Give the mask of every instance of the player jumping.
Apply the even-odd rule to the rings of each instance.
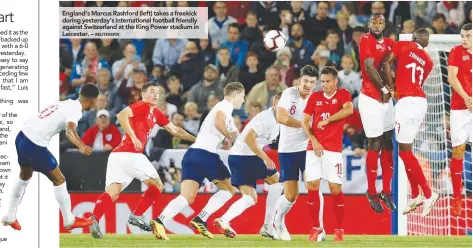
[[[412,145],[419,129],[427,112],[427,99],[422,87],[433,66],[432,60],[424,48],[428,46],[429,40],[429,32],[422,28],[414,31],[412,41],[401,41],[396,43],[391,51],[386,54],[382,62],[383,73],[388,85],[392,85],[391,66],[397,59],[397,67],[395,85],[396,93],[399,99],[395,107],[395,115],[396,139],[399,144],[399,155],[404,163],[406,173],[412,189],[412,199],[408,199],[408,205],[402,213],[406,214],[416,209],[419,205],[424,204],[422,216],[428,216],[439,196],[436,192],[432,192],[419,163],[417,159],[412,152]],[[419,193],[418,186],[420,186],[426,199],[424,200]]]
[[[232,204],[226,213],[220,218],[214,220],[214,225],[226,236],[232,238],[236,236],[236,232],[231,227],[229,222],[241,214],[247,209],[256,204],[257,201],[256,184],[257,179],[263,179],[270,185],[266,203],[266,210],[264,224],[259,233],[265,237],[272,237],[274,215],[276,210],[276,203],[282,191],[282,185],[279,181],[279,174],[276,169],[274,163],[263,150],[262,148],[276,140],[279,133],[279,125],[276,121],[276,107],[281,96],[281,92],[274,96],[272,103],[272,107],[260,113],[253,118],[238,137],[234,145],[230,151],[228,161],[231,172],[231,180],[232,184],[240,189],[242,196],[239,200]]]
[[[321,70],[320,80],[323,87],[323,91],[319,91],[314,93],[310,96],[304,111],[305,115],[302,124],[306,134],[308,135],[312,146],[308,148],[306,156],[306,162],[305,179],[309,188],[319,194],[320,182],[322,178],[328,181],[330,190],[333,196],[333,209],[336,221],[334,241],[343,241],[344,198],[342,191],[343,169],[342,142],[345,118],[353,113],[353,105],[351,101],[351,95],[349,91],[345,89],[337,89],[338,77],[337,79],[338,71],[333,67],[326,67]],[[325,241],[325,232],[322,226],[312,231],[309,240],[314,241]],[[320,206],[320,201],[312,203],[317,206]],[[320,210],[318,208],[316,214],[318,215]],[[312,119],[312,126],[309,125]]]
[[[81,88],[79,99],[61,101],[50,106],[25,122],[15,141],[18,158],[18,162],[21,168],[19,178],[13,185],[13,190],[6,215],[3,217],[1,222],[6,226],[10,226],[17,231],[22,229],[16,217],[17,208],[22,200],[26,187],[30,181],[34,171],[39,172],[47,176],[54,186],[54,194],[60,208],[63,218],[65,229],[69,230],[88,226],[92,224],[90,220],[74,216],[71,211],[71,203],[70,196],[67,190],[65,178],[62,173],[55,158],[47,148],[51,138],[62,130],[66,130],[66,136],[72,144],[78,148],[80,152],[88,156],[92,153],[91,147],[84,145],[76,131],[77,123],[82,117],[82,112],[88,110],[95,105],[95,101],[99,93],[98,89],[95,85],[87,84]]]
[[[463,160],[467,142],[471,144],[472,138],[472,122],[471,118],[472,102],[472,30],[472,23],[461,26],[461,36],[462,44],[454,47],[450,52],[448,60],[448,81],[453,89],[451,100],[450,125],[451,131],[451,140],[453,148],[453,153],[450,166],[453,189],[452,216],[461,216],[461,210],[462,180]]]
[[[383,212],[383,208],[379,200],[382,200],[390,210],[395,211],[396,207],[391,198],[391,182],[393,171],[393,144],[392,140],[394,125],[394,111],[393,104],[389,90],[384,84],[377,70],[383,57],[391,48],[394,44],[394,41],[388,38],[383,38],[383,34],[385,27],[385,19],[383,15],[376,13],[370,16],[368,25],[370,33],[362,36],[360,43],[360,60],[362,72],[362,87],[359,99],[359,107],[360,115],[365,133],[368,139],[368,152],[366,158],[366,168],[368,184],[367,196],[372,209],[379,213]],[[383,190],[378,196],[376,186],[378,163],[378,157],[381,150],[381,159]]]
[[[224,89],[224,99],[215,105],[204,120],[195,142],[186,152],[182,161],[182,172],[181,193],[166,206],[159,217],[151,221],[153,233],[157,239],[167,240],[169,239],[166,234],[165,227],[183,208],[193,203],[201,184],[205,178],[214,183],[220,190],[211,197],[201,213],[192,220],[190,225],[205,237],[213,238],[213,234],[208,231],[206,222],[208,217],[223,206],[234,194],[236,190],[232,185],[230,181],[230,172],[217,153],[218,146],[224,141],[227,149],[233,144],[238,134],[238,132],[233,121],[232,113],[234,109],[240,109],[244,101],[245,91],[244,87],[241,83],[233,82],[226,85]]]
[[[291,237],[285,226],[284,217],[290,210],[294,204],[299,194],[299,180],[300,176],[299,172],[303,174],[305,170],[306,151],[308,143],[308,138],[303,129],[301,122],[304,116],[304,111],[307,101],[315,86],[318,74],[317,69],[310,65],[302,67],[300,73],[299,86],[294,86],[283,91],[277,107],[277,121],[281,124],[280,129],[280,137],[278,151],[281,174],[280,180],[283,184],[284,194],[279,197],[277,204],[277,210],[274,221],[275,229],[273,234],[275,239],[279,240],[290,241]]]
[[[153,203],[159,196],[163,189],[163,185],[155,168],[143,153],[144,147],[154,126],[157,124],[165,129],[173,135],[192,142],[195,142],[195,137],[189,134],[181,128],[176,126],[172,123],[155,107],[159,97],[159,89],[156,84],[148,82],[143,85],[141,92],[142,100],[134,103],[118,113],[117,118],[125,133],[121,142],[109,155],[107,166],[105,191],[98,199],[94,208],[92,217],[93,223],[90,229],[93,238],[104,238],[98,223],[103,215],[112,208],[112,203],[117,200],[121,192],[136,178],[148,186],[147,190],[143,194],[137,206],[129,217],[129,223],[147,231],[151,231],[151,227],[143,219],[142,215]]]

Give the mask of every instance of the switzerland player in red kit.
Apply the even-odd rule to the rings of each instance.
[[[94,238],[103,238],[98,222],[105,212],[111,209],[111,204],[118,199],[119,194],[136,178],[146,184],[148,188],[144,193],[140,201],[129,218],[128,222],[133,225],[137,226],[144,230],[151,231],[149,225],[143,220],[142,215],[153,203],[157,198],[163,189],[163,185],[155,168],[143,153],[144,147],[148,141],[149,135],[153,127],[157,124],[165,129],[173,135],[194,142],[196,138],[169,121],[156,107],[157,102],[159,95],[159,88],[154,83],[146,83],[142,89],[142,101],[135,102],[120,112],[117,116],[119,122],[125,132],[122,142],[111,153],[108,160],[106,178],[105,193],[102,194],[97,201],[91,219],[95,222],[90,227],[91,233]]]
[[[413,41],[401,41],[396,43],[391,52],[386,55],[382,63],[384,73],[384,77],[389,85],[392,85],[391,68],[392,63],[397,59],[397,66],[395,86],[399,99],[395,107],[396,139],[399,144],[399,155],[404,163],[407,176],[412,188],[412,199],[408,199],[408,205],[404,211],[404,215],[416,209],[420,205],[424,202],[422,216],[427,216],[440,196],[437,193],[433,192],[428,184],[419,162],[412,152],[412,145],[427,111],[427,101],[426,96],[422,89],[423,84],[430,73],[432,69],[433,65],[431,58],[424,49],[428,45],[429,37],[429,32],[425,29],[417,29],[413,35]],[[425,201],[419,193],[418,186],[420,186],[424,194]]]
[[[472,38],[471,23],[463,25],[461,32],[462,45],[455,46],[450,52],[448,62],[448,81],[453,89],[451,100],[450,125],[451,131],[451,140],[453,148],[453,153],[450,167],[453,189],[452,216],[461,216],[461,205],[463,160],[467,141],[471,144],[472,138],[472,122],[471,118],[472,102]]]
[[[378,73],[378,69],[382,59],[395,43],[392,39],[382,37],[385,26],[385,20],[383,15],[374,13],[370,16],[369,23],[369,29],[370,33],[363,36],[360,42],[360,58],[362,81],[362,87],[358,104],[361,118],[366,137],[368,138],[368,152],[366,158],[366,168],[368,183],[368,189],[367,196],[371,206],[376,212],[382,213],[384,211],[379,199],[383,200],[388,208],[396,211],[396,207],[392,201],[391,196],[391,180],[393,172],[393,144],[392,140],[394,125],[394,112],[393,103],[389,91]],[[376,188],[376,183],[378,163],[378,157],[381,150],[381,158],[383,191],[378,196]]]
[[[332,67],[325,67],[321,72],[320,80],[323,86],[323,91],[313,92],[309,98],[306,107],[304,111],[305,115],[302,125],[311,142],[307,150],[306,159],[305,179],[307,183],[315,183],[316,187],[314,190],[318,191],[320,186],[320,181],[322,178],[328,181],[330,190],[333,196],[333,208],[336,219],[335,237],[334,241],[343,241],[344,198],[342,191],[343,174],[342,140],[345,118],[353,113],[353,105],[351,101],[351,95],[349,91],[345,89],[337,89],[337,85],[338,81],[337,77],[338,73],[336,69]],[[308,240],[315,241],[325,241],[325,232],[321,226],[313,229],[311,234]],[[318,217],[320,209],[320,200],[317,198],[312,200],[318,211],[314,214]],[[312,119],[312,127],[309,125]]]

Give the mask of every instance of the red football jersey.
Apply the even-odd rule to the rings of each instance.
[[[304,113],[312,116],[312,130],[315,137],[319,143],[323,146],[325,150],[335,152],[342,152],[342,147],[343,131],[346,118],[338,121],[332,122],[325,126],[323,130],[318,128],[317,124],[335,114],[342,109],[344,104],[351,101],[351,95],[349,91],[340,87],[331,98],[326,97],[323,91],[314,92],[309,98]],[[307,150],[313,150],[311,142],[310,141]]]
[[[457,77],[466,93],[471,97],[472,95],[472,54],[461,45],[453,47],[450,52],[448,60],[448,65],[458,67],[458,72]],[[467,108],[462,97],[456,92],[452,89],[451,109],[456,110],[462,110]]]
[[[392,51],[397,60],[395,86],[400,99],[407,96],[418,97],[426,97],[426,96],[422,89],[423,84],[433,68],[433,63],[427,52],[418,44],[412,41],[399,41],[393,47]]]
[[[361,93],[374,99],[378,100],[381,96],[380,92],[373,83],[370,78],[365,68],[365,64],[364,60],[367,58],[373,58],[375,68],[378,69],[380,63],[387,52],[391,49],[394,44],[393,40],[389,38],[385,38],[381,41],[379,41],[372,35],[368,33],[362,36],[360,43],[360,62],[362,81],[362,86]]]
[[[122,152],[143,153],[144,148],[146,145],[151,131],[155,124],[157,124],[162,127],[168,124],[169,121],[164,115],[161,111],[156,108],[152,108],[150,104],[142,101],[137,101],[129,106],[133,113],[133,117],[130,118],[130,123],[131,127],[134,131],[136,136],[142,144],[142,150],[135,150],[134,145],[129,135],[125,133],[119,146],[114,149],[113,152]]]

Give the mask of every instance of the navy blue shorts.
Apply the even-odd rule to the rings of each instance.
[[[182,181],[187,180],[192,180],[198,182],[200,185],[206,177],[211,182],[214,180],[223,180],[229,178],[230,176],[229,170],[221,160],[218,154],[209,152],[203,149],[190,148],[186,152],[183,158],[182,163]]]
[[[20,166],[25,167],[32,167],[34,171],[46,174],[58,167],[58,164],[55,158],[51,153],[46,147],[39,146],[34,143],[28,138],[24,134],[21,130],[16,138],[15,142],[18,158],[18,162]]]
[[[242,185],[247,185],[256,188],[256,181],[260,179],[264,179],[275,174],[278,170],[268,170],[262,159],[257,156],[251,156],[229,155],[228,161],[231,173],[231,181],[233,186],[238,187]]]
[[[306,151],[299,151],[301,152],[285,153],[279,153],[278,155],[280,166],[281,174],[280,178],[280,182],[283,182],[291,180],[299,181],[300,176],[299,175],[299,170],[302,175],[305,171]]]

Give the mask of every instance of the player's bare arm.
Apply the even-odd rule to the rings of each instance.
[[[374,58],[366,58],[364,62],[365,66],[365,69],[374,86],[379,90],[383,92],[382,99],[380,99],[384,102],[388,102],[390,98],[390,95],[388,89],[386,88],[382,79],[375,67],[374,64]]]
[[[140,150],[143,146],[136,136],[136,135],[130,124],[129,118],[133,117],[133,112],[130,107],[126,107],[125,109],[121,111],[117,114],[117,118],[119,123],[124,130],[126,134],[130,137],[134,145],[136,150]]]
[[[392,95],[396,100],[394,81],[391,75],[392,75],[391,67],[394,62],[395,60],[396,62],[396,58],[392,52],[388,51],[381,62],[381,67],[385,81],[385,82],[388,87],[391,92],[392,90]]]
[[[226,119],[225,113],[222,111],[217,111],[215,119],[215,126],[218,131],[226,138],[230,140],[234,143],[234,141],[233,137],[230,132],[226,127],[225,119]]]
[[[178,137],[191,142],[195,142],[196,138],[196,137],[190,134],[180,127],[176,126],[172,123],[171,122],[165,126],[164,127],[168,132],[174,136]]]
[[[322,121],[318,123],[317,127],[323,130],[326,125],[332,122],[340,120],[345,118],[353,114],[353,106],[352,102],[346,102],[343,106],[343,108],[339,111],[325,120]]]
[[[323,154],[323,147],[313,134],[313,132],[310,126],[310,120],[312,119],[312,115],[304,114],[304,118],[302,122],[302,126],[306,134],[309,138],[309,140],[312,142],[312,146],[316,155],[318,156],[322,156]]]
[[[76,146],[80,151],[82,153],[86,155],[90,155],[92,152],[92,148],[84,144],[81,139],[76,130],[76,124],[72,122],[68,122],[66,126],[66,133],[65,131],[66,136],[70,142]]]
[[[267,168],[271,170],[276,168],[274,163],[264,151],[258,146],[257,141],[256,139],[258,135],[257,134],[253,129],[250,129],[246,136],[244,140],[252,152],[254,152],[258,157],[262,159],[267,167]]]
[[[448,81],[449,83],[455,91],[456,92],[465,100],[465,103],[469,110],[470,112],[472,109],[472,104],[471,97],[466,93],[461,84],[457,76],[459,68],[455,66],[448,66]]]
[[[276,118],[278,123],[285,125],[289,127],[295,128],[299,128],[302,126],[300,121],[295,120],[294,118],[290,117],[287,110],[283,108],[279,107],[278,106],[277,111]]]

